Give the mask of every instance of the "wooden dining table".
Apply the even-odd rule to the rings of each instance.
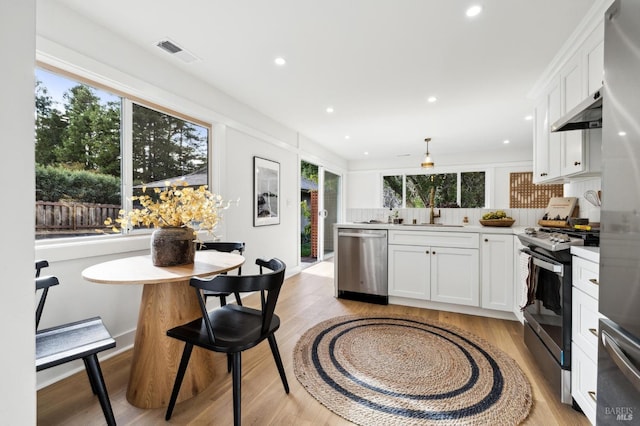
[[[167,406],[183,349],[184,343],[166,336],[166,331],[171,328],[198,318],[202,315],[194,288],[189,286],[189,280],[193,277],[206,277],[236,269],[244,263],[245,258],[238,254],[213,251],[197,251],[194,264],[166,267],[153,266],[150,256],[135,256],[104,262],[87,268],[81,273],[84,279],[91,282],[105,284],[144,284],[133,350],[133,355],[126,396],[129,403],[140,408],[155,408]],[[213,353],[197,347],[193,350],[177,402],[193,397],[211,384],[214,378]]]

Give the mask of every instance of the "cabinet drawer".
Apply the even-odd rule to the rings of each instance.
[[[598,301],[576,287],[573,287],[572,298],[572,340],[579,345],[592,360],[597,361],[598,341],[598,320],[603,316],[598,313]]]
[[[572,264],[572,277],[573,285],[597,300],[599,295],[599,264],[573,255]]]
[[[455,232],[443,232],[408,230],[389,231],[389,244],[413,245],[422,246],[452,247],[457,248],[479,248],[479,236],[477,233]]]
[[[586,355],[578,345],[573,345],[572,352],[571,392],[573,397],[591,423],[595,425],[596,415],[597,366],[596,362]]]

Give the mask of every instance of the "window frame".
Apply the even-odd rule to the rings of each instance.
[[[198,125],[207,129],[207,184],[211,189],[213,180],[213,168],[212,164],[213,154],[214,123],[200,119],[190,114],[180,112],[173,108],[143,98],[111,85],[102,83],[96,79],[85,77],[79,73],[72,72],[40,60],[36,60],[34,71],[39,68],[43,70],[112,94],[121,97],[120,142],[121,169],[120,173],[121,185],[121,206],[126,211],[130,211],[133,207],[132,197],[133,191],[133,110],[134,104]],[[115,238],[148,236],[153,232],[152,228],[139,228],[141,229],[124,230],[118,234],[103,234],[49,238],[35,240],[36,246],[57,246],[61,244],[69,244],[105,241]]]
[[[406,177],[415,175],[448,174],[457,174],[456,201],[457,205],[461,205],[462,194],[461,193],[461,181],[463,173],[484,172],[485,176],[484,182],[485,184],[484,196],[485,206],[476,208],[490,208],[490,183],[492,178],[491,169],[483,167],[459,167],[454,168],[445,168],[432,173],[426,173],[418,171],[395,171],[391,170],[380,173],[380,194],[379,198],[381,208],[390,208],[384,205],[384,178],[388,176],[402,176],[402,200],[400,209],[412,209],[416,207],[407,207],[406,202],[407,193],[406,188]]]

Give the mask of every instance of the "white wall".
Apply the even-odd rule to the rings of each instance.
[[[37,5],[36,54],[38,60],[85,77],[127,93],[184,113],[213,124],[213,148],[211,165],[213,190],[229,200],[239,199],[239,204],[225,211],[223,222],[216,232],[222,239],[246,241],[247,273],[257,269],[252,265],[256,257],[279,257],[288,265],[288,275],[299,270],[298,248],[299,218],[298,204],[299,158],[305,156],[313,158],[321,165],[329,164],[339,173],[344,173],[347,163],[339,157],[285,126],[234,99],[220,90],[192,77],[180,68],[188,66],[165,56],[160,51],[157,55],[128,42],[104,28],[93,24],[56,2],[39,1]],[[48,273],[58,275],[63,284],[51,292],[42,321],[42,327],[99,314],[117,341],[116,351],[121,351],[131,345],[136,324],[141,288],[137,286],[97,285],[82,280],[81,273],[86,266],[120,257],[148,253],[148,237],[125,238],[117,237],[108,243],[100,242],[64,243],[38,242],[35,255],[51,260]],[[279,225],[253,227],[253,155],[279,161],[281,169],[281,216]],[[81,364],[61,366],[38,374],[37,381],[40,387],[82,368]],[[30,98],[30,119],[33,120],[33,98]],[[26,195],[33,205],[33,190]],[[32,158],[24,164],[34,164]]]
[[[3,69],[0,81],[0,123],[3,152],[1,158],[0,179],[3,183],[3,207],[0,211],[0,221],[3,225],[3,236],[0,251],[2,270],[3,294],[0,298],[0,321],[3,325],[3,346],[0,373],[0,417],[2,424],[31,425],[36,423],[34,310],[33,292],[34,252],[33,246],[34,232],[33,224],[34,210],[33,194],[35,189],[33,164],[34,160],[33,144],[34,78],[33,74],[34,56],[35,0],[14,1],[0,0],[0,49],[3,55]]]

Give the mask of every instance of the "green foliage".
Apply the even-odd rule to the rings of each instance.
[[[306,200],[303,200],[300,204],[300,208],[302,216],[308,220],[308,221],[304,228],[303,233],[303,238],[308,238],[306,239],[310,240],[311,234],[311,211],[309,206]]]
[[[61,167],[36,165],[36,200],[47,201],[69,201],[120,205],[121,200],[120,187],[120,178],[112,176],[81,170],[71,170]]]
[[[402,208],[403,180],[403,175],[397,175],[395,176],[383,176],[383,207],[392,209],[395,208]]]
[[[461,174],[461,206],[464,208],[481,208],[485,207],[485,172],[466,172]]]
[[[318,185],[318,166],[312,164],[305,161],[301,161],[301,176],[305,178],[310,180]]]
[[[195,125],[173,116],[138,105],[134,105],[133,112],[133,159],[134,183],[139,184],[162,180],[191,173],[201,169],[206,169],[207,161],[207,138],[199,135]]]
[[[406,193],[406,207],[423,208],[430,207],[430,192],[432,187],[435,188],[434,207],[457,207],[456,203],[457,197],[457,173],[449,173],[447,174],[415,175],[410,175],[406,176]]]

